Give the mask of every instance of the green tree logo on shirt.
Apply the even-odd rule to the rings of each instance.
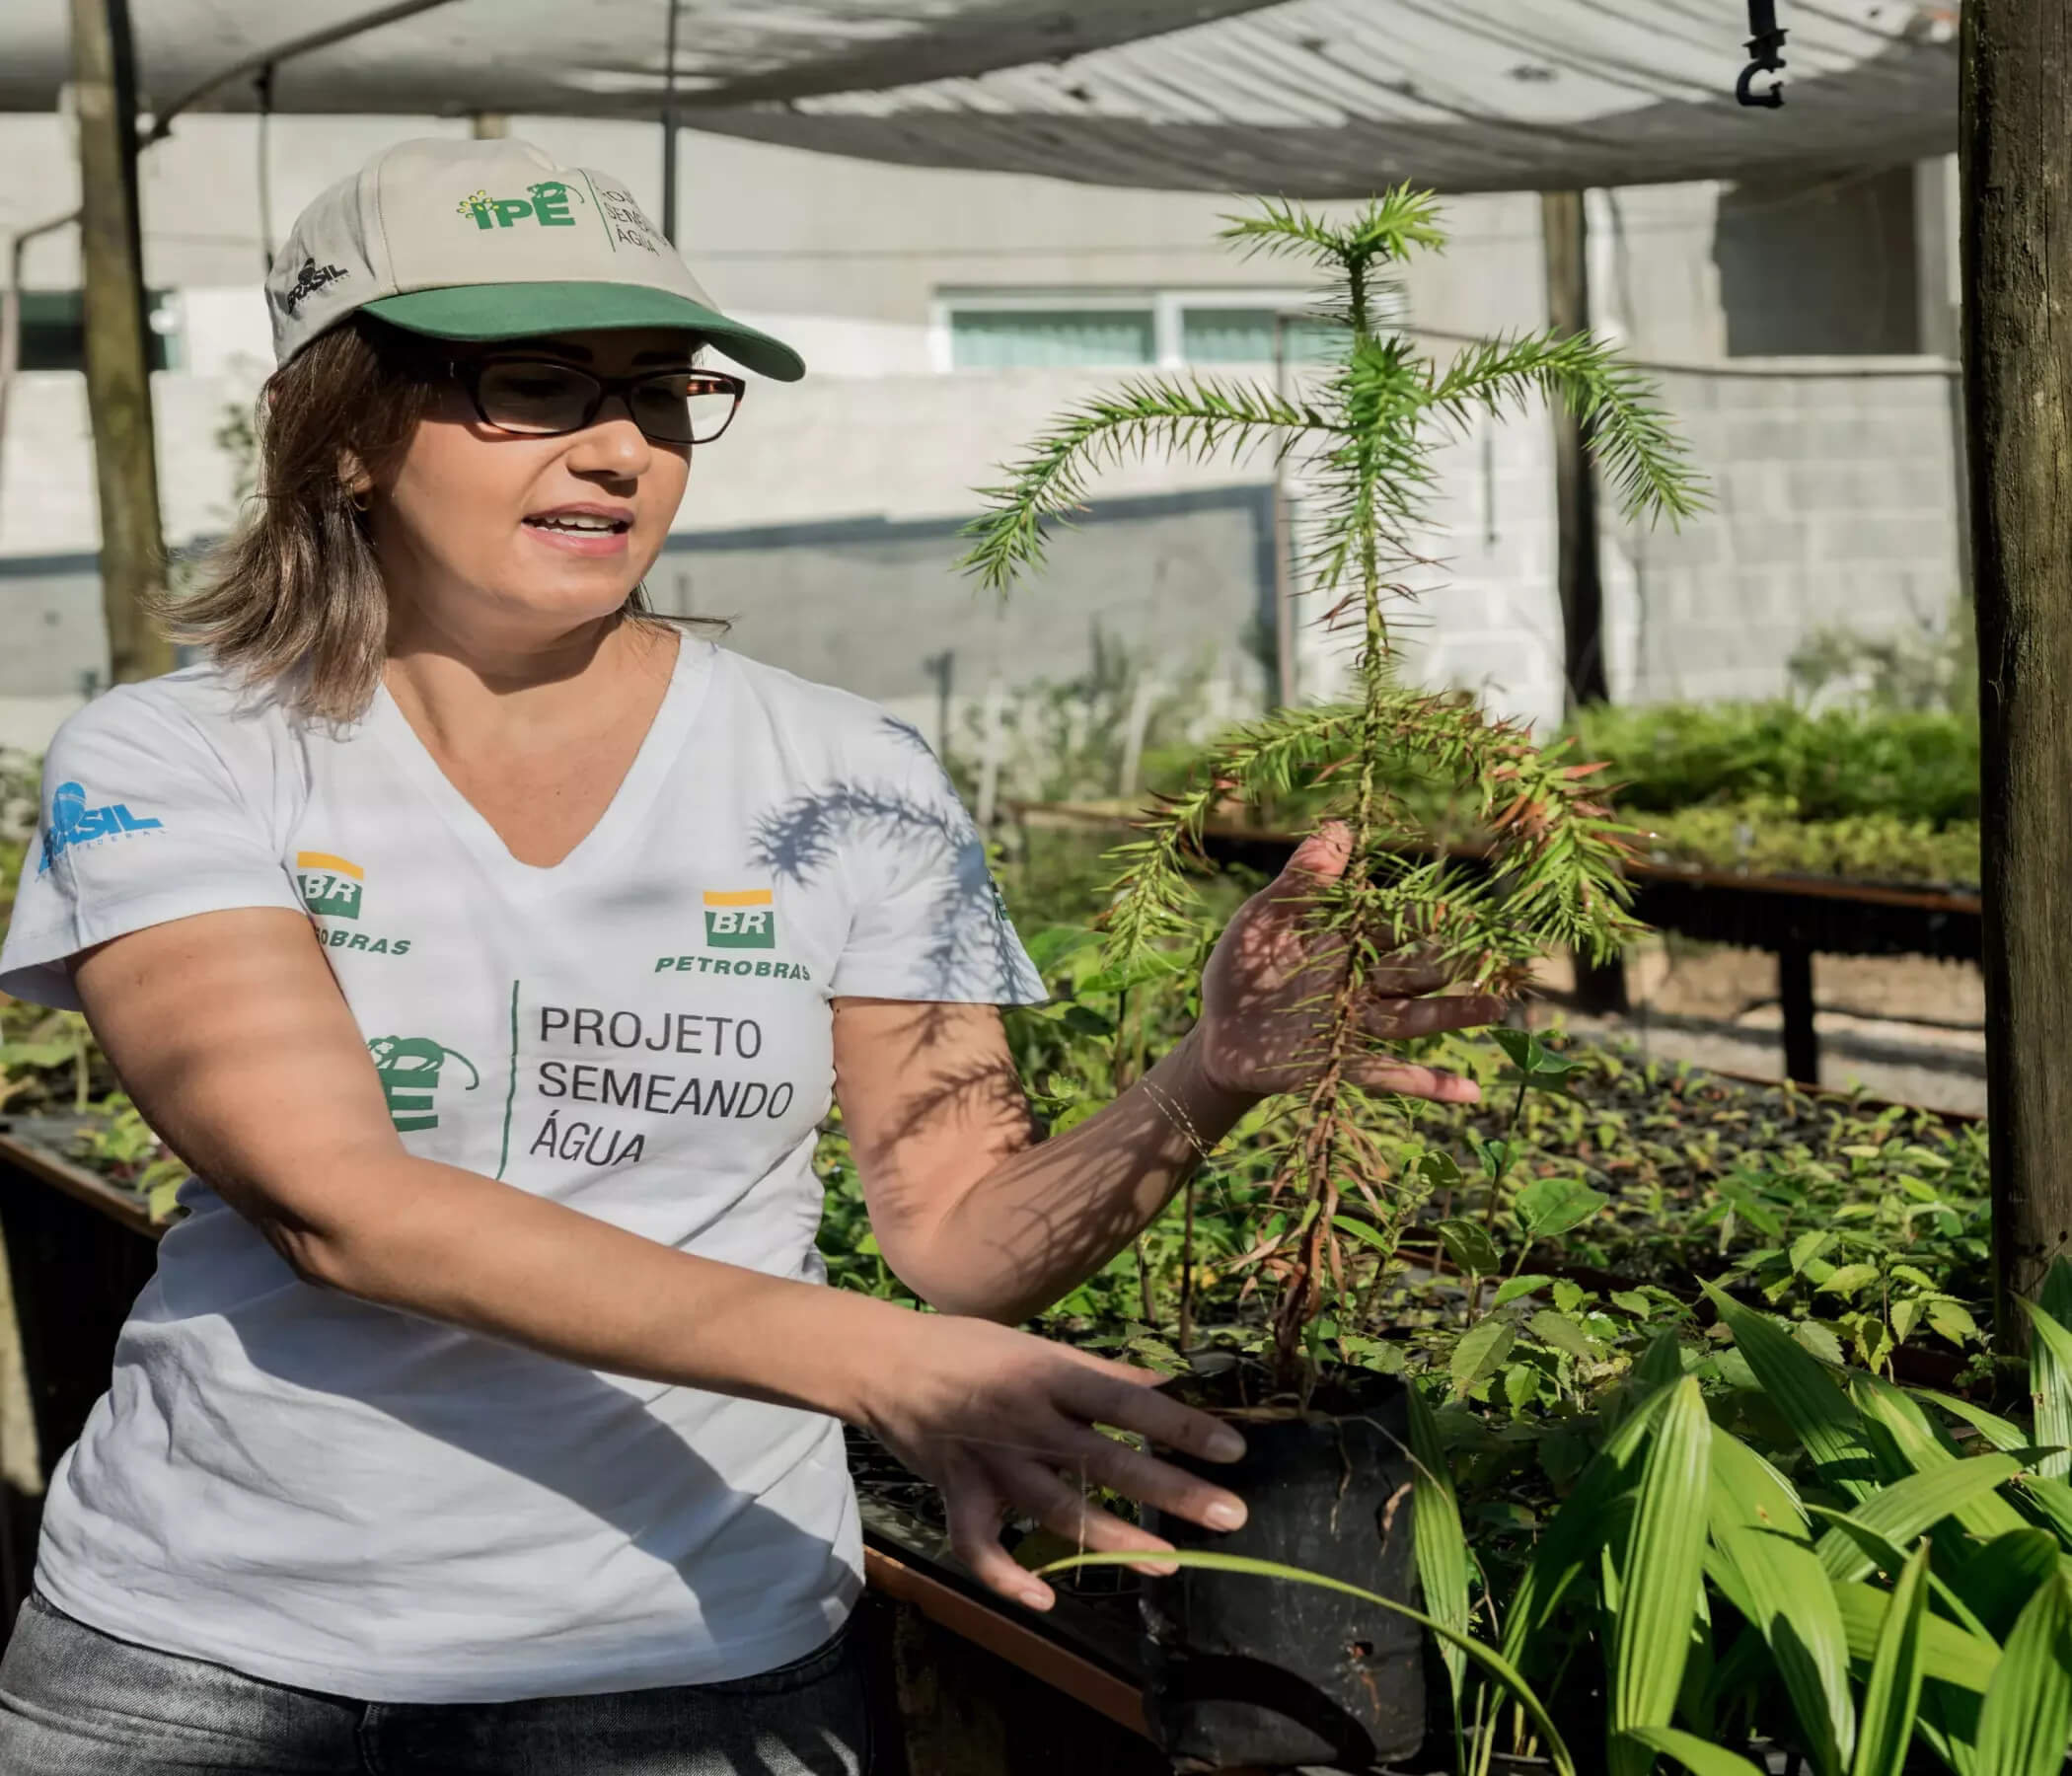
[[[446,1060],[451,1059],[467,1069],[471,1076],[465,1090],[479,1087],[481,1075],[465,1056],[432,1039],[390,1035],[371,1039],[367,1042],[394,1125],[399,1132],[424,1131],[438,1128],[435,1098]]]

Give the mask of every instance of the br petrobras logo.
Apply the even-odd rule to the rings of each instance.
[[[89,806],[86,791],[80,783],[72,781],[59,785],[53,794],[50,817],[44,829],[38,874],[45,872],[60,853],[80,845],[163,829],[163,822],[159,818],[135,816],[125,803],[111,803],[97,807]]]
[[[313,914],[355,920],[359,919],[365,873],[359,865],[340,856],[321,851],[299,850],[296,855],[297,877],[305,904]]]
[[[776,930],[772,890],[766,889],[735,891],[704,891],[703,900],[707,946],[717,948],[744,949],[770,949],[776,946]]]

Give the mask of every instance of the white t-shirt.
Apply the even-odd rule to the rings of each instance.
[[[675,1247],[782,1277],[820,1280],[815,1133],[831,1102],[831,997],[1026,1003],[1044,991],[1004,914],[975,832],[925,743],[876,706],[686,636],[661,709],[615,800],[573,853],[551,869],[520,863],[434,764],[387,692],[349,728],[305,724],[201,667],[106,694],[64,724],[45,761],[43,818],[0,960],[0,989],[50,1005],[75,1005],[62,959],[120,933],[212,909],[281,906],[312,918],[409,1151],[472,1169]],[[113,1635],[267,1678],[379,1701],[488,1701],[710,1681],[762,1671],[811,1651],[840,1624],[859,1589],[859,1529],[838,1423],[806,1412],[599,1373],[302,1283],[249,1222],[194,1178],[117,1347],[111,1386],[51,1478],[37,1579],[57,1606]]]

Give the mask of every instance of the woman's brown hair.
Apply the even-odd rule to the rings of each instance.
[[[363,714],[381,680],[389,619],[387,593],[363,511],[345,478],[350,464],[378,480],[393,465],[437,400],[448,371],[435,342],[356,314],[310,343],[267,381],[257,407],[256,493],[236,531],[202,560],[195,591],[158,598],[152,611],[175,639],[195,646],[246,684],[266,687],[301,714],[347,722]],[[627,614],[649,616],[641,587],[628,601]]]

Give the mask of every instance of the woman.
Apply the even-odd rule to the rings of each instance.
[[[744,385],[696,361],[705,346],[780,381],[803,372],[788,347],[718,313],[617,182],[514,142],[426,141],[391,148],[302,216],[268,283],[280,368],[266,390],[258,510],[180,620],[208,662],[105,696],[66,723],[46,762],[46,818],[0,963],[9,992],[83,1009],[139,1106],[196,1174],[119,1343],[112,1385],[51,1480],[36,1585],[0,1669],[0,1769],[59,1773],[234,1771],[821,1772],[864,1767],[864,1701],[842,1627],[859,1587],[859,1542],[840,1425],[858,1424],[944,1491],[958,1551],[988,1586],[1035,1609],[1052,1597],[999,1543],[1007,1509],[1102,1549],[1166,1545],[1085,1503],[1090,1481],[1214,1527],[1242,1520],[1234,1496],[1095,1431],[1109,1425],[1215,1461],[1240,1452],[1234,1433],[1151,1390],[1148,1375],[1009,1330],[1121,1250],[1258,1094],[1299,1081],[1307,1028],[1300,875],[1342,867],[1342,834],[1311,841],[1291,877],[1242,911],[1209,966],[1201,1024],[1112,1108],[1037,1146],[996,1007],[1043,997],[941,771],[913,733],[858,700],[754,663],[644,615],[638,588],[676,514],[694,454],[731,418]],[[937,1316],[820,1287],[813,1145],[832,1090],[842,1106],[884,1255]],[[1383,1035],[1486,1022],[1496,1008],[1406,966],[1371,1015]],[[1369,1083],[1459,1102],[1468,1082],[1373,1059]]]

